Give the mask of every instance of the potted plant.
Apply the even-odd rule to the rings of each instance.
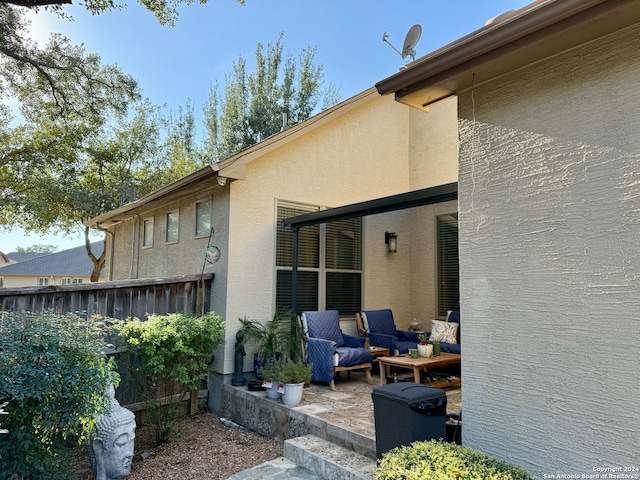
[[[284,384],[284,392],[282,396],[283,403],[288,406],[295,406],[299,404],[302,398],[305,383],[311,382],[312,369],[312,365],[301,360],[281,360],[279,372],[280,382]]]
[[[280,310],[274,314],[271,320],[263,322],[245,317],[239,319],[248,344],[253,344],[255,349],[254,364],[254,371],[259,379],[259,368],[268,361],[280,358],[289,358],[296,359],[300,358],[302,347],[302,339],[300,329],[294,315],[289,310]]]
[[[276,360],[272,359],[267,361],[259,368],[259,372],[263,379],[263,385],[266,389],[268,398],[275,399],[281,398],[280,397],[279,389],[281,373],[280,375],[281,364],[281,360]]]
[[[418,352],[420,357],[428,358],[432,356],[432,347],[429,343],[429,334],[425,333],[420,333],[418,336],[419,341],[418,348]]]

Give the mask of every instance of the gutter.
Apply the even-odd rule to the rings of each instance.
[[[526,6],[494,24],[490,24],[460,39],[413,62],[400,72],[375,84],[379,94],[384,95],[392,93],[402,96],[407,92],[416,90],[418,85],[440,74],[458,69],[465,63],[509,45],[562,22],[599,5],[609,2],[617,4],[622,3],[610,0],[542,0]]]

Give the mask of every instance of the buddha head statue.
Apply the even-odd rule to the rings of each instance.
[[[106,394],[110,401],[111,407],[109,411],[102,414],[98,417],[95,427],[90,438],[88,447],[92,468],[97,480],[121,480],[127,477],[131,471],[131,466],[134,450],[135,428],[136,428],[135,415],[129,410],[121,406],[115,398],[115,390],[111,384]]]

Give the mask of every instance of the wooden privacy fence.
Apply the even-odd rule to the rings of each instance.
[[[150,313],[162,315],[181,312],[197,314],[211,311],[210,296],[214,278],[213,272],[208,274],[152,279],[143,279],[68,285],[57,285],[37,287],[0,288],[0,311],[16,312],[21,311],[39,312],[49,310],[59,313],[78,313],[84,316],[101,315],[122,320],[134,317],[144,320]],[[134,352],[127,352],[120,350],[114,350],[107,353],[115,356],[122,382],[116,391],[119,402],[135,411],[143,410],[145,402],[140,379],[133,372],[140,362]],[[166,394],[160,398],[160,403],[168,403],[178,390],[179,386],[163,385],[162,391]],[[200,390],[198,398],[206,398],[209,392],[205,388]],[[187,394],[183,401],[190,400]]]
[[[198,285],[202,277],[201,303],[201,311],[210,312],[210,295],[214,274],[210,273],[202,276],[197,275],[154,279],[129,280],[69,285],[57,285],[37,287],[0,288],[0,311],[26,311],[37,312],[45,310],[52,310],[57,313],[81,312],[89,316],[97,314],[123,320],[132,317],[143,319],[149,314],[154,313],[161,315],[178,312],[196,313],[198,309]]]

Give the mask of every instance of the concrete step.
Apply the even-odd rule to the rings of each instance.
[[[365,456],[314,435],[309,434],[284,441],[284,457],[297,465],[309,470],[324,479],[339,480],[371,480],[377,462]]]
[[[284,479],[301,480],[324,480],[323,478],[307,469],[299,466],[284,457],[279,457],[275,459],[238,473],[228,478],[227,480],[280,480]]]

